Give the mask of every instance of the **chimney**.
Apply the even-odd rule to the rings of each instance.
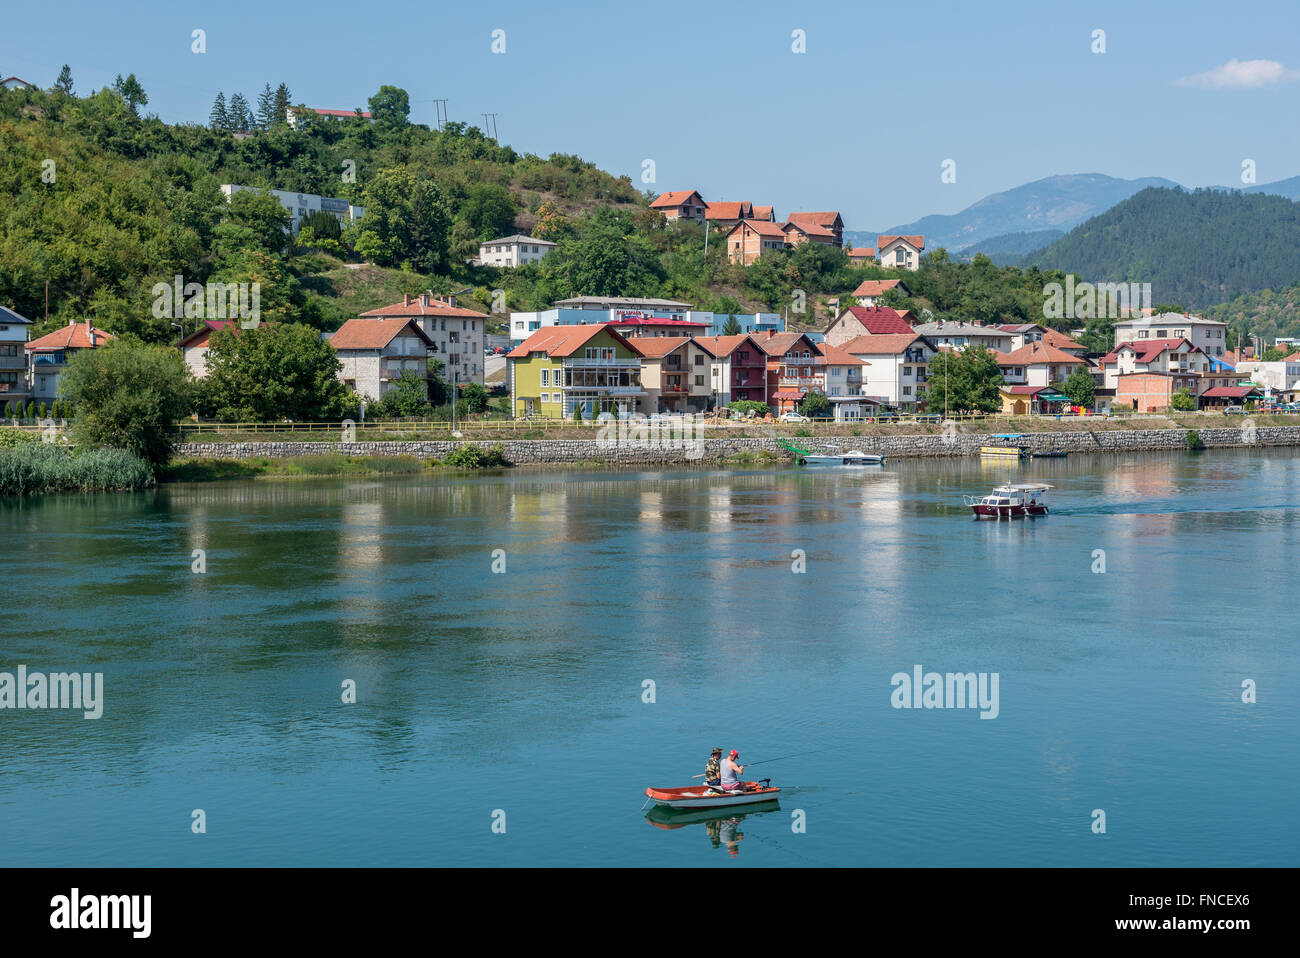
[[[408,294],[404,294],[404,298],[403,305],[407,306],[411,305],[411,296]]]
[[[95,333],[92,325],[92,321],[88,318],[85,323],[87,336],[90,346],[93,347],[96,345],[95,338]]]
[[[431,304],[430,300],[430,296],[428,293],[420,294],[420,302],[421,306],[425,307],[429,307]]]

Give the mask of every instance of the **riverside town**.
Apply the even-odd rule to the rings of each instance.
[[[411,869],[457,869],[444,910],[495,931],[533,869],[601,922],[626,911],[641,869],[764,869],[815,904],[836,908],[834,869],[866,870],[886,914],[947,934],[992,923],[1018,944],[1048,914],[1078,939],[1151,941],[1156,920],[1247,948],[1282,899],[1275,876],[1296,865],[1300,648],[1289,630],[1292,569],[1300,556],[1300,139],[1295,5],[1091,5],[1086,15],[1042,4],[708,5],[412,5],[358,10],[335,3],[105,6],[54,0],[7,10],[0,42],[0,516],[10,601],[0,632],[0,830],[8,835],[0,912],[7,933],[127,938],[126,895],[148,903],[146,936],[162,943],[350,944],[427,904]],[[1139,117],[1143,138],[1059,135],[1071,115]],[[742,910],[724,948],[771,948]]]

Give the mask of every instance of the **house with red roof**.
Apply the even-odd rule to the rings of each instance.
[[[296,129],[305,122],[324,120],[336,122],[358,117],[369,122],[374,123],[371,113],[366,111],[312,108],[308,107],[290,107],[287,116],[287,122],[290,127]]]
[[[825,342],[839,346],[865,335],[895,335],[912,333],[916,318],[910,311],[901,311],[881,306],[855,306],[846,308],[827,328],[824,335]]]
[[[360,319],[391,319],[404,318],[414,320],[432,343],[431,354],[443,364],[442,379],[449,383],[485,382],[483,362],[487,317],[484,313],[458,306],[455,295],[437,295],[427,292],[416,296],[404,295],[403,301],[362,313]]]
[[[923,235],[879,235],[877,244],[878,256],[881,265],[890,268],[915,270],[919,269],[919,261],[925,245]]]
[[[876,248],[872,247],[856,247],[846,250],[849,261],[851,265],[861,265],[874,264],[876,257]]]
[[[897,289],[901,294],[909,297],[913,295],[910,289],[905,285],[901,279],[864,280],[849,294],[857,300],[859,306],[873,306],[881,295],[891,289]]]
[[[1137,373],[1158,373],[1164,375],[1194,376],[1208,379],[1211,365],[1209,357],[1189,339],[1183,338],[1147,339],[1123,343],[1097,361],[1103,372],[1103,386],[1118,389],[1120,377]],[[1211,387],[1208,382],[1201,388],[1192,388],[1193,395]]]
[[[221,329],[229,329],[236,332],[239,327],[235,320],[203,320],[195,331],[185,336],[173,345],[181,350],[182,356],[192,375],[197,379],[204,379],[208,374],[207,356],[210,346],[210,340],[213,333]]]
[[[406,317],[372,319],[360,318],[349,319],[329,340],[343,366],[337,375],[345,384],[370,401],[381,399],[397,387],[397,381],[407,372],[413,373],[424,383],[426,399],[429,379],[428,359],[434,343],[415,319]]]
[[[696,343],[710,355],[710,383],[716,406],[725,406],[734,401],[768,402],[768,384],[766,354],[758,344],[758,334],[741,334],[728,336],[702,336],[695,339]]]
[[[711,226],[728,231],[742,220],[755,218],[753,204],[747,201],[714,201],[707,204],[706,219]]]
[[[579,408],[584,419],[593,419],[602,413],[611,413],[621,419],[631,414],[646,394],[641,379],[641,350],[609,324],[549,326],[541,328],[507,354],[512,414],[517,418],[571,418]]]
[[[725,235],[729,261],[735,264],[750,265],[761,255],[787,247],[787,236],[782,226],[770,221],[760,220],[742,220]]]
[[[641,382],[645,393],[638,400],[637,411],[645,414],[666,413],[691,413],[704,412],[710,408],[712,393],[710,378],[712,355],[692,337],[628,337],[628,341],[641,355]]]
[[[862,393],[878,400],[889,407],[905,411],[916,411],[924,399],[928,362],[938,353],[939,345],[922,335],[913,331],[906,333],[861,336],[839,346],[841,350],[860,360],[864,363]]]
[[[810,391],[825,392],[825,372],[826,360],[813,341],[804,333],[768,331],[765,335],[753,337],[766,359],[768,405],[777,413],[797,411],[799,405]]]
[[[0,306],[0,406],[10,402],[20,405],[28,402],[31,387],[28,381],[28,361],[25,349],[31,321],[11,308]]]
[[[1006,353],[994,352],[1006,383],[1042,387],[1046,387],[1063,382],[1076,367],[1088,368],[1089,364],[1085,359],[1040,341],[1032,341],[1021,347]]]
[[[836,234],[829,228],[816,223],[806,221],[801,223],[792,220],[785,223],[782,228],[786,236],[786,244],[792,247],[800,245],[806,242],[813,242],[825,245],[836,245]]]
[[[81,350],[99,348],[116,339],[113,334],[94,328],[91,319],[80,323],[71,320],[65,327],[26,343],[25,348],[27,356],[32,399],[37,402],[51,402],[60,396],[58,382],[70,359]]]
[[[704,222],[709,205],[696,190],[682,190],[680,191],[670,191],[662,194],[650,203],[650,207],[660,212],[669,220],[682,220],[698,222]]]
[[[843,247],[843,221],[838,211],[815,211],[813,212],[795,212],[788,216],[786,225],[796,227],[811,239],[815,233],[819,237],[824,233],[830,233],[829,245]],[[821,229],[813,230],[814,226]]]

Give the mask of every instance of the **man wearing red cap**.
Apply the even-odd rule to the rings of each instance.
[[[739,777],[743,774],[744,766],[735,763],[739,752],[733,749],[721,763],[721,789],[727,791],[737,791],[743,789],[743,780]]]

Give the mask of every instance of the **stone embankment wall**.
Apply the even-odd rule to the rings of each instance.
[[[685,441],[669,438],[648,442],[600,440],[593,435],[591,439],[536,440],[501,440],[507,460],[517,464],[556,464],[601,461],[616,465],[627,464],[708,462],[745,454],[790,456],[774,438],[711,438]],[[333,454],[356,456],[414,456],[421,459],[440,459],[457,446],[456,441],[429,441],[379,442],[290,442],[184,443],[176,449],[180,457],[231,459],[260,457],[273,458]],[[833,453],[856,449],[895,458],[979,455],[981,447],[1006,442],[979,434],[935,435],[904,435],[880,437],[797,438],[789,441],[810,451]],[[1186,429],[1175,428],[1147,430],[1106,430],[1031,434],[1018,441],[1036,452],[1104,453],[1187,449]],[[1300,427],[1242,427],[1198,429],[1199,437],[1207,447],[1300,446]],[[485,449],[498,444],[492,441],[473,441]]]

